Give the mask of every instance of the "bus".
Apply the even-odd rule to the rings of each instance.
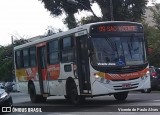
[[[64,96],[70,102],[74,104],[78,104],[84,101],[86,97],[91,97],[107,95],[113,95],[115,99],[121,101],[126,99],[128,95],[129,91],[139,90],[146,89],[150,88],[150,81],[149,68],[146,56],[146,44],[144,36],[143,25],[139,23],[135,22],[123,21],[109,21],[105,22],[99,22],[87,24],[67,31],[58,33],[38,39],[28,43],[14,47],[14,59],[16,80],[19,86],[19,91],[25,93],[29,93],[30,98],[32,103],[39,102],[45,102],[48,96]]]

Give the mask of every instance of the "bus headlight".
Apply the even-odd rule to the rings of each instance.
[[[150,72],[148,71],[147,70],[145,77],[146,79],[149,75],[150,77]]]
[[[150,72],[148,70],[145,75],[141,77],[142,80],[146,79],[149,75],[150,77]]]
[[[97,72],[99,73],[94,73],[94,75],[96,79],[101,78],[105,78],[105,73],[101,72]]]
[[[146,73],[147,75],[151,73],[149,72],[148,70]]]
[[[94,77],[97,79],[101,77],[97,74],[94,74]]]

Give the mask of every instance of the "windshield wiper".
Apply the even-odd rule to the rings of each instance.
[[[108,38],[105,38],[108,43],[114,52],[116,49],[114,46],[114,43],[109,39],[111,38],[106,37]]]
[[[129,53],[132,59],[131,47],[129,43],[130,42],[127,42],[129,51]]]
[[[109,44],[113,51],[115,51],[116,55],[117,53],[117,59],[119,56],[119,54],[116,42],[115,41],[113,42],[110,38],[106,37],[108,38],[105,38],[108,43]]]
[[[115,48],[115,50],[117,54],[118,57],[119,55],[117,47],[116,42],[114,42]]]

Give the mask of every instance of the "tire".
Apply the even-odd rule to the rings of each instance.
[[[70,101],[70,96],[68,95],[64,95],[65,99],[68,101]]]
[[[128,92],[118,92],[120,93],[115,93],[114,96],[117,101],[122,101],[126,100],[127,96],[128,96]]]
[[[149,89],[144,89],[140,91],[143,93],[150,93],[151,92],[151,88],[147,88]]]
[[[85,101],[85,97],[83,96],[78,95],[78,93],[77,88],[75,83],[72,83],[70,89],[70,93],[69,97],[72,104],[77,105],[81,104]]]
[[[46,99],[48,98],[41,96],[43,95],[36,95],[36,91],[35,88],[33,84],[30,84],[29,87],[29,93],[32,104],[33,103],[46,102]]]

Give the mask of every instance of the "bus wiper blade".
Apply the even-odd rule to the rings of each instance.
[[[105,38],[108,43],[113,50],[115,51],[116,49],[113,42],[110,40],[111,39],[107,37]]]
[[[117,56],[119,56],[117,47],[116,42],[114,42],[115,48],[115,50],[117,54]]]
[[[132,59],[131,47],[129,43],[128,44],[129,52]]]
[[[108,43],[112,49],[112,50],[116,52],[117,56],[119,56],[118,50],[116,42],[114,42],[108,37],[105,38]]]

